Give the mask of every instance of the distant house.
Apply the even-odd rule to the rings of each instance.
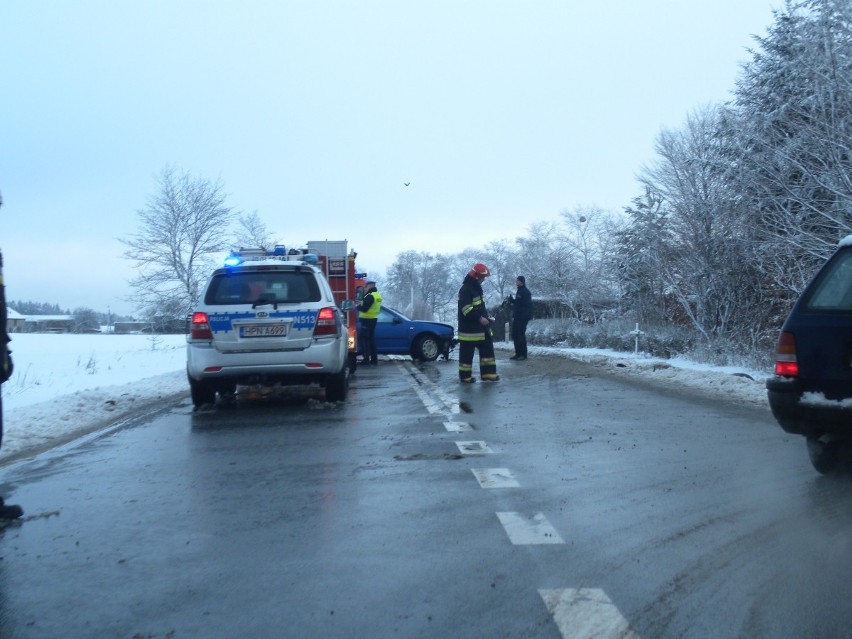
[[[133,321],[116,321],[113,325],[113,332],[117,334],[122,334],[146,332],[151,332],[151,322]]]
[[[22,332],[28,332],[69,333],[74,329],[74,316],[70,315],[28,315],[24,317],[25,322]]]
[[[25,317],[13,309],[7,307],[7,331],[11,333],[19,333],[24,332],[25,321],[26,321]]]

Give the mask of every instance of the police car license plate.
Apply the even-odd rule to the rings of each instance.
[[[287,336],[287,324],[273,324],[271,325],[248,325],[240,326],[240,337],[244,338],[265,337],[270,337]]]

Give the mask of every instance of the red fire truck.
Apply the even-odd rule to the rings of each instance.
[[[316,255],[318,259],[320,268],[328,281],[334,294],[335,300],[339,306],[345,300],[353,300],[357,306],[364,294],[367,273],[357,273],[355,262],[358,253],[348,249],[346,240],[338,241],[308,241],[307,246],[308,252]],[[346,312],[348,336],[348,356],[350,372],[354,372],[356,367],[357,341],[358,328],[357,323],[357,310],[353,308]]]

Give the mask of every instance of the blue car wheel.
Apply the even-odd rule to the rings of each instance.
[[[432,334],[426,334],[418,337],[413,346],[412,357],[417,360],[428,361],[435,361],[441,353],[441,345],[437,337]]]

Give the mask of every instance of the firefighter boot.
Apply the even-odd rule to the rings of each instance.
[[[4,520],[19,519],[23,514],[23,509],[18,505],[6,504],[1,496],[0,498],[0,520]]]

